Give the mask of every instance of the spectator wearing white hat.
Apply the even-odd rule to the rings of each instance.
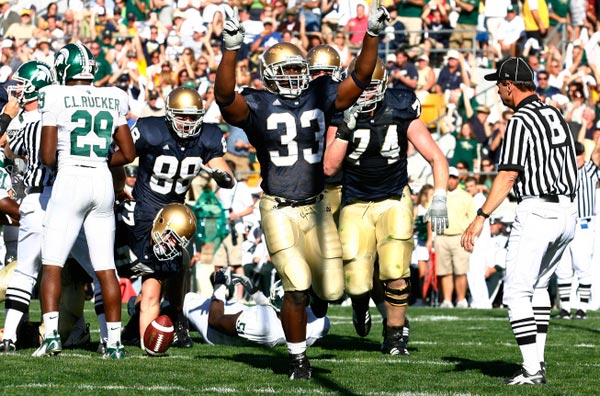
[[[420,101],[423,102],[424,98],[431,92],[436,82],[436,78],[435,73],[433,69],[430,65],[428,56],[424,54],[417,57],[417,71],[418,75],[417,84],[415,92]]]

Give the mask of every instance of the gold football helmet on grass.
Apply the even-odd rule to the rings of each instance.
[[[196,228],[196,218],[193,212],[185,204],[173,203],[165,206],[158,212],[154,220],[151,232],[151,236],[154,243],[153,248],[154,253],[159,260],[164,261],[172,259],[180,255],[182,250],[185,249],[195,234]]]

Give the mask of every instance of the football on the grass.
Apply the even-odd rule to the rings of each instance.
[[[171,345],[174,339],[174,327],[170,318],[166,315],[162,315],[150,323],[146,329],[144,335],[144,345],[146,353],[151,356],[159,356],[164,354]]]

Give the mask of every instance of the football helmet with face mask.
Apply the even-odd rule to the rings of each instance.
[[[54,84],[56,80],[53,68],[44,62],[36,60],[32,60],[22,64],[15,72],[12,79],[17,82],[17,85],[12,85],[7,88],[9,95],[17,97],[21,106],[38,98],[39,89],[46,86]]]
[[[186,205],[177,203],[172,203],[163,207],[156,215],[153,224],[151,232],[151,236],[153,243],[153,251],[156,257],[161,261],[173,259],[180,255],[187,246],[193,237],[196,231],[196,218],[193,212]]]
[[[373,72],[369,86],[365,89],[356,102],[359,108],[359,113],[368,113],[375,109],[378,103],[383,100],[385,91],[387,87],[387,71],[385,65],[382,60],[378,58],[375,68]],[[348,68],[348,76],[355,70],[356,57],[350,64]]]
[[[279,313],[281,309],[285,292],[283,286],[282,282],[283,281],[279,280],[273,284],[271,288],[270,295],[268,299],[269,305],[275,309],[275,311]]]
[[[54,66],[56,71],[56,78],[59,84],[63,85],[69,80],[89,80],[90,84],[94,79],[97,67],[95,59],[90,50],[80,42],[67,44],[60,49],[55,56],[55,62]]]
[[[266,89],[272,93],[279,94],[287,98],[296,98],[308,87],[310,80],[310,76],[308,64],[300,49],[293,44],[285,42],[281,42],[272,46],[264,52],[260,59],[260,71],[262,79]]]
[[[332,47],[325,44],[321,44],[310,49],[307,54],[307,60],[311,76],[317,76],[320,72],[324,72],[332,77],[336,81],[342,81],[342,73],[341,60],[338,52]]]
[[[186,87],[180,87],[173,90],[168,96],[166,102],[166,120],[172,129],[181,139],[185,139],[197,136],[201,132],[201,128],[205,112],[201,96],[196,90]]]

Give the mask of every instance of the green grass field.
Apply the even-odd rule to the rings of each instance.
[[[329,335],[307,351],[313,367],[313,379],[309,381],[291,381],[287,379],[287,353],[284,347],[277,348],[212,346],[199,344],[199,333],[191,333],[196,343],[192,349],[170,349],[168,357],[148,358],[139,349],[128,347],[128,355],[125,361],[104,361],[95,353],[99,332],[92,332],[92,344],[88,350],[65,350],[59,357],[31,358],[32,349],[1,356],[0,394],[7,395],[317,395],[423,396],[428,395],[600,395],[600,313],[592,311],[586,321],[552,319],[546,352],[548,384],[543,386],[509,387],[501,381],[518,369],[521,357],[512,335],[505,309],[488,310],[421,308],[409,308],[411,322],[410,357],[384,356],[379,351],[381,325],[375,309],[371,308],[375,323],[369,336],[363,340],[354,334],[349,307],[330,307],[331,330]],[[95,320],[92,304],[87,303],[86,315],[94,328]],[[39,303],[35,300],[31,309],[39,309]],[[38,318],[39,312],[32,312],[32,318]]]

